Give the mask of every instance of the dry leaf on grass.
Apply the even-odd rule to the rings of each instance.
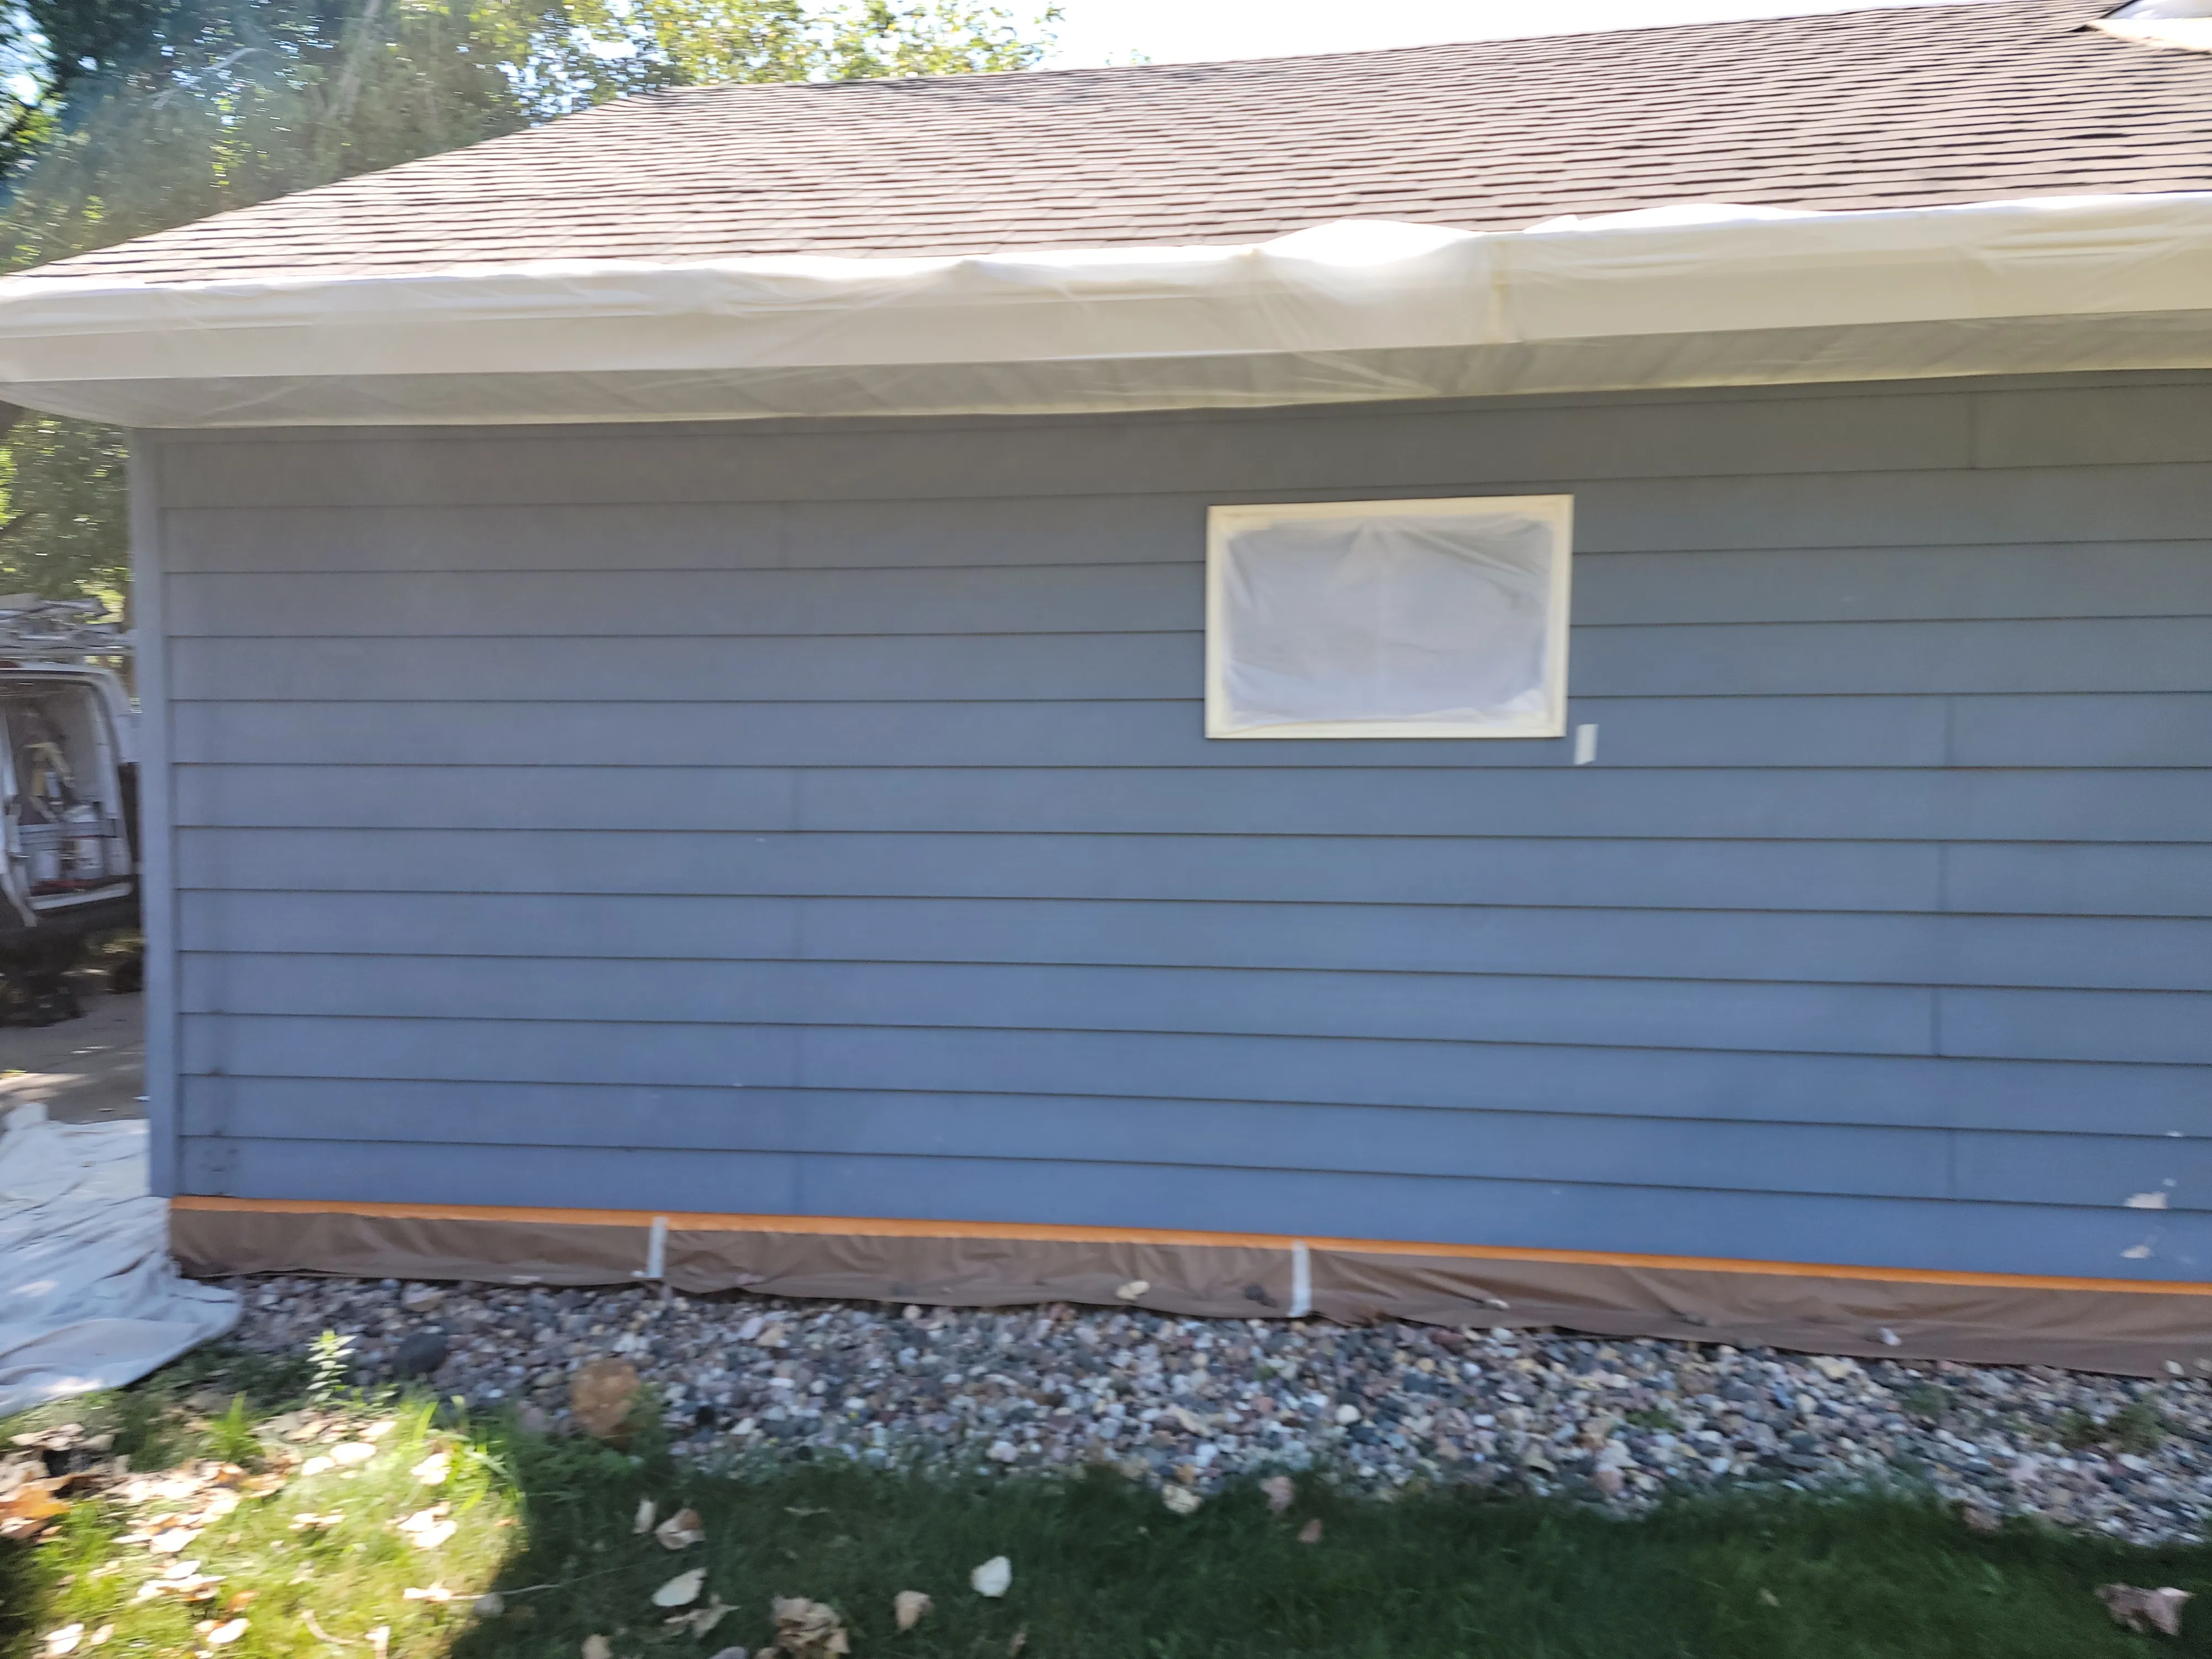
[[[584,1639],[580,1650],[581,1659],[611,1659],[611,1649],[607,1638],[599,1634],[592,1634]]]
[[[687,1606],[696,1600],[703,1585],[704,1569],[693,1569],[668,1581],[653,1592],[652,1598],[654,1605],[663,1607],[677,1607]]]
[[[2115,1583],[2098,1586],[2094,1593],[2104,1602],[2114,1620],[2130,1631],[2144,1632],[2148,1626],[2170,1637],[2179,1635],[2182,1610],[2193,1594],[2172,1587],[2148,1589]]]
[[[84,1627],[80,1622],[61,1627],[48,1632],[44,1638],[46,1651],[50,1656],[64,1656],[74,1652],[84,1636]]]
[[[849,1653],[849,1638],[838,1613],[826,1604],[799,1598],[778,1598],[772,1601],[772,1614],[777,1629],[775,1651],[790,1659],[825,1659]]]
[[[1293,1480],[1287,1475],[1278,1474],[1260,1481],[1259,1489],[1265,1497],[1271,1512],[1279,1514],[1290,1508],[1295,1501],[1296,1491]]]
[[[427,1588],[407,1588],[403,1590],[403,1600],[443,1604],[453,1600],[453,1592],[441,1584],[434,1584]]]
[[[1297,1535],[1297,1541],[1309,1545],[1316,1544],[1321,1541],[1323,1534],[1323,1522],[1317,1517],[1309,1521]]]
[[[1017,1659],[1027,1644],[1027,1631],[1025,1626],[1018,1629],[1009,1642],[1007,1650],[1010,1659]]]
[[[653,1536],[665,1549],[673,1552],[702,1542],[705,1537],[702,1521],[695,1510],[686,1508],[670,1516],[653,1529]]]
[[[449,1518],[450,1505],[442,1503],[415,1513],[395,1523],[395,1528],[417,1548],[427,1550],[437,1548],[449,1540],[457,1530],[457,1524]]]
[[[586,1432],[601,1440],[614,1438],[625,1429],[641,1387],[637,1371],[626,1361],[600,1358],[586,1364],[576,1372],[570,1387],[571,1413]]]
[[[197,1530],[182,1528],[173,1528],[156,1534],[148,1540],[149,1552],[159,1555],[178,1555],[198,1536]]]
[[[332,1447],[328,1454],[333,1463],[341,1468],[355,1467],[370,1461],[376,1455],[377,1449],[374,1444],[363,1441],[341,1443]]]
[[[334,1637],[321,1627],[315,1613],[311,1609],[302,1611],[302,1621],[312,1633],[324,1643],[335,1646],[352,1644],[348,1639]]]
[[[295,1516],[290,1524],[293,1530],[325,1529],[339,1525],[345,1519],[343,1512],[332,1511],[326,1513],[303,1512]]]
[[[364,1638],[368,1644],[374,1659],[386,1659],[389,1647],[391,1632],[388,1626],[377,1626],[365,1632]]]
[[[411,1471],[412,1478],[421,1484],[434,1486],[445,1483],[451,1474],[451,1454],[446,1451],[438,1451],[426,1457],[416,1465]]]
[[[971,1587],[976,1593],[988,1598],[1003,1597],[1011,1585],[1012,1572],[1010,1559],[1002,1555],[993,1558],[973,1570],[970,1577]]]
[[[203,1639],[210,1647],[228,1645],[236,1642],[246,1634],[250,1626],[250,1620],[240,1616],[226,1622],[206,1632]]]
[[[653,1529],[657,1505],[652,1498],[647,1498],[640,1500],[633,1522],[633,1534],[642,1536]]]
[[[1202,1496],[1190,1487],[1171,1483],[1164,1488],[1162,1494],[1164,1504],[1170,1512],[1178,1516],[1187,1516],[1195,1513],[1203,1503]]]
[[[710,1595],[708,1604],[672,1616],[663,1622],[669,1627],[688,1630],[695,1637],[704,1638],[732,1610],[716,1595]]]
[[[921,1592],[909,1590],[898,1593],[893,1601],[896,1628],[901,1632],[909,1631],[932,1610],[933,1604],[930,1596]]]

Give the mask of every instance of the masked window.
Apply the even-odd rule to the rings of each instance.
[[[1571,497],[1553,496],[1214,507],[1209,517],[1207,735],[1216,738],[1553,738],[1565,733]]]

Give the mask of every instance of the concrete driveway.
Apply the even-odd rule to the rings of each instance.
[[[86,1012],[77,1019],[44,1028],[0,1027],[0,1111],[29,1101],[44,1101],[57,1121],[90,1122],[143,1116],[144,1055],[143,995],[109,994],[96,976],[87,975],[77,988]]]

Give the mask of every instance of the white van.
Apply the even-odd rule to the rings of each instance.
[[[100,608],[91,602],[0,596],[0,1020],[41,1024],[74,1017],[78,1011],[63,978],[89,936],[138,924],[136,720],[129,694],[110,661],[127,655],[127,638],[89,619]]]

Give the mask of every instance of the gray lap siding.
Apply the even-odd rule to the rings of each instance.
[[[175,919],[155,969],[174,1010],[174,1086],[155,1080],[179,1191],[210,1194],[1072,1222],[2179,1280],[2212,1272],[2212,379],[2176,375],[1028,422],[148,435],[153,540]],[[1596,764],[1572,766],[1571,741],[1209,743],[1200,734],[1203,518],[1216,501],[1558,493],[1576,497],[1570,722],[1601,728]]]

